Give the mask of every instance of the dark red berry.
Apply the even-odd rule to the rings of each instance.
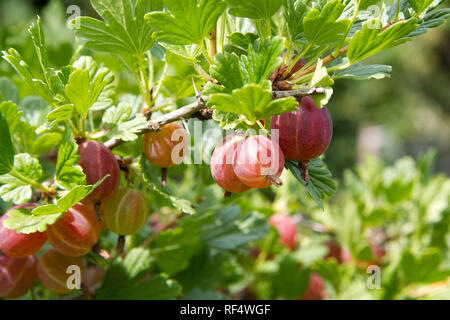
[[[5,255],[0,255],[0,297],[11,299],[17,298],[23,295],[33,286],[37,279],[36,268],[37,259],[33,255],[23,258],[13,258]]]
[[[300,170],[303,175],[305,180],[308,180],[307,170],[309,161],[319,156],[326,151],[331,141],[333,128],[330,115],[326,107],[319,109],[315,106],[313,99],[310,97],[303,97],[300,101],[298,110],[272,117],[271,124],[271,130],[278,130],[279,144],[286,158],[299,162]]]
[[[90,141],[79,144],[78,151],[80,158],[79,163],[83,170],[86,176],[86,180],[88,184],[94,184],[108,174],[111,175],[103,181],[90,195],[83,200],[83,202],[88,204],[97,202],[106,198],[118,189],[120,182],[120,169],[117,160],[111,151],[101,143]]]

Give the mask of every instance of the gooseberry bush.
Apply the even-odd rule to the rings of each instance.
[[[367,168],[345,175],[345,185],[349,198],[346,206],[327,206],[326,199],[336,194],[336,183],[324,161],[324,154],[332,141],[333,123],[327,108],[333,108],[333,83],[340,79],[364,80],[389,78],[391,66],[364,63],[367,58],[413,39],[444,22],[450,11],[440,6],[444,1],[389,0],[343,0],[321,1],[289,0],[90,0],[99,18],[82,16],[71,19],[67,27],[76,36],[68,65],[55,65],[48,49],[53,39],[46,37],[45,22],[39,16],[27,30],[35,52],[22,52],[14,48],[2,50],[3,63],[8,63],[17,74],[0,80],[0,196],[7,211],[0,219],[0,297],[7,298],[28,297],[41,299],[58,297],[112,299],[279,299],[378,298],[419,297],[412,284],[444,281],[450,274],[437,248],[444,245],[448,230],[439,233],[431,227],[446,211],[448,228],[448,210],[449,180],[441,177],[431,178],[426,174],[427,155],[418,166],[408,158],[391,168],[368,162]],[[394,231],[415,239],[419,254],[406,244],[390,267],[381,292],[366,289],[366,266],[381,266],[395,254],[385,248],[390,240],[380,231],[384,217],[397,227],[408,206],[415,212],[419,229],[428,224],[434,233],[431,241],[399,228]],[[431,218],[420,215],[424,203],[439,202]],[[412,201],[418,193],[424,200]],[[67,285],[70,273],[74,286]]]

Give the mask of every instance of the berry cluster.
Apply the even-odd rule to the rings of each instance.
[[[327,108],[318,109],[311,97],[303,97],[299,102],[298,110],[272,117],[271,122],[272,139],[262,135],[247,137],[243,134],[235,133],[229,135],[217,146],[212,155],[211,162],[211,172],[215,182],[228,193],[241,193],[253,188],[265,188],[272,184],[276,186],[281,185],[280,176],[284,167],[284,157],[298,162],[300,171],[304,180],[309,182],[308,167],[309,161],[319,156],[326,151],[330,143],[332,135],[332,122]]]
[[[9,217],[8,212],[19,209],[33,210],[39,205],[31,203],[13,207],[0,218],[0,297],[7,298],[16,298],[25,294],[35,283],[38,277],[44,286],[56,293],[63,294],[70,292],[66,282],[68,278],[67,270],[69,266],[77,266],[83,271],[83,256],[90,252],[99,239],[102,226],[122,236],[134,234],[140,231],[147,221],[149,208],[144,196],[139,190],[128,188],[119,188],[121,176],[118,162],[112,152],[102,144],[94,141],[87,141],[79,144],[78,150],[80,158],[79,163],[86,177],[87,183],[94,184],[105,176],[109,175],[91,194],[68,210],[56,223],[48,226],[46,231],[27,234],[21,234],[7,228],[3,225],[3,221]],[[47,240],[53,248],[44,251],[38,259],[34,256],[43,247]],[[100,221],[95,209],[96,205],[100,208],[101,214]]]

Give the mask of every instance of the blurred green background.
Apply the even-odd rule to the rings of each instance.
[[[435,148],[438,154],[436,168],[440,172],[450,173],[450,87],[450,22],[439,28],[432,29],[426,34],[406,44],[373,57],[369,62],[392,65],[393,70],[391,79],[363,81],[339,80],[334,87],[335,93],[329,105],[334,125],[334,135],[332,143],[325,159],[334,176],[341,177],[345,168],[350,168],[363,159],[366,153],[375,154],[390,164],[405,154],[416,157],[430,148]],[[51,61],[56,67],[67,64],[76,44],[71,31],[65,27],[65,22],[73,12],[66,12],[71,4],[79,6],[82,15],[97,16],[87,0],[74,1],[66,0],[45,1],[41,0],[1,0],[0,5],[0,49],[4,50],[13,47],[22,52],[26,61],[35,61],[31,43],[26,32],[27,27],[37,13],[43,17],[49,48]],[[29,90],[7,63],[3,60],[0,64],[0,76],[12,77],[20,89],[21,96],[30,95]],[[129,73],[121,72],[121,91],[137,93],[137,88],[128,86],[133,85]],[[117,71],[119,64],[111,61],[111,57],[104,56],[105,63]],[[34,67],[38,69],[37,61]]]

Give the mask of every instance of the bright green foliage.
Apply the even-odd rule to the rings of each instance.
[[[163,0],[170,12],[153,12],[146,15],[146,19],[151,26],[159,30],[154,34],[154,38],[160,41],[178,45],[184,45],[195,44],[200,45],[209,34],[216,24],[219,17],[226,7],[224,2],[220,0]]]

